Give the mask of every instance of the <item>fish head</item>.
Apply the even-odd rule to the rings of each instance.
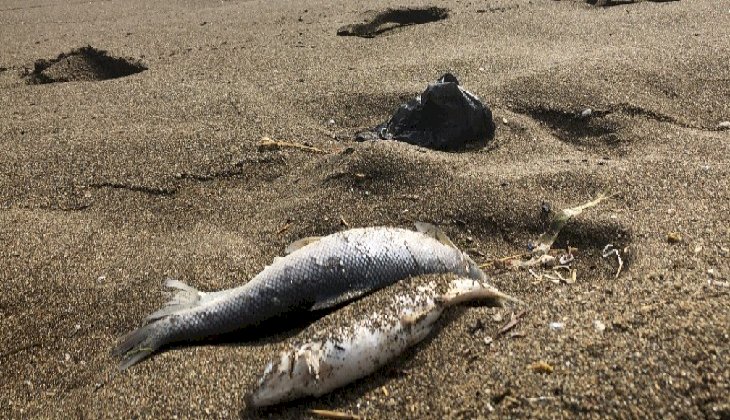
[[[304,395],[306,390],[318,377],[318,354],[318,343],[307,345],[299,349],[286,352],[282,352],[278,361],[269,362],[254,391],[245,397],[246,406],[254,408],[264,407],[296,399]]]

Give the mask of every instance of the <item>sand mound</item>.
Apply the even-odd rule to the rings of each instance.
[[[26,76],[29,84],[40,84],[79,81],[97,81],[124,77],[144,71],[146,67],[140,63],[127,59],[109,56],[105,51],[88,46],[60,54],[57,58],[49,60],[37,60],[34,64],[34,69]]]

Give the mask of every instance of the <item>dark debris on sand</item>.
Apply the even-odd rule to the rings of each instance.
[[[337,32],[337,35],[344,36],[354,36],[368,38],[372,38],[394,29],[406,26],[429,23],[445,19],[448,17],[449,13],[448,9],[436,7],[428,7],[426,8],[410,8],[388,9],[377,14],[363,23],[351,24],[340,27]]]

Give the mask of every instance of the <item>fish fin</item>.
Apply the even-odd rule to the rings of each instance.
[[[169,278],[165,280],[164,285],[165,287],[188,291],[193,292],[198,292],[198,290],[192,287],[181,281],[171,278]]]
[[[328,299],[317,302],[310,307],[310,311],[317,311],[332,308],[353,300],[364,295],[369,292],[362,290],[358,290],[354,289],[340,295],[332,297]]]
[[[435,225],[429,223],[421,222],[416,222],[415,225],[417,231],[433,238],[446,245],[456,249],[456,246],[450,239],[440,228]]]
[[[157,322],[148,324],[123,336],[118,345],[112,351],[112,355],[116,357],[121,357],[121,361],[119,367],[120,370],[124,370],[148,357],[163,344],[158,333],[160,326]]]
[[[195,306],[199,303],[202,293],[196,289],[176,279],[168,278],[164,283],[165,287],[176,289],[178,290],[171,301],[167,302],[164,307],[146,317],[145,321],[149,323],[178,312]]]
[[[121,358],[119,369],[124,370],[148,357],[163,345],[167,343],[166,331],[169,322],[168,317],[196,306],[200,303],[200,298],[206,294],[178,280],[168,278],[163,284],[169,288],[178,289],[172,299],[162,308],[145,318],[145,325],[126,334],[112,350],[112,355]]]
[[[282,260],[286,257],[279,256],[275,256],[277,257],[274,257],[272,262],[271,264],[264,267],[265,268],[267,268],[274,264],[275,264],[281,260]]]
[[[451,287],[446,293],[438,298],[438,301],[446,307],[468,304],[491,307],[502,307],[505,303],[510,302],[521,304],[524,303],[519,300],[501,292],[492,286],[469,279],[470,280],[457,280],[451,283]]]
[[[315,242],[319,241],[322,237],[306,237],[293,242],[285,248],[285,252],[287,255],[292,253],[295,251]]]

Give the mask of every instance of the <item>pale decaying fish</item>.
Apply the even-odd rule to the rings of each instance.
[[[258,408],[309,396],[320,396],[370,374],[428,336],[433,331],[438,320],[446,308],[457,304],[468,303],[489,306],[501,306],[505,301],[515,300],[483,282],[452,275],[429,275],[410,278],[388,287],[353,303],[318,321],[298,336],[297,342],[305,344],[292,346],[289,350],[281,352],[279,360],[269,363],[254,390],[246,398],[247,407]]]
[[[288,255],[276,260],[243,286],[216,292],[201,292],[177,280],[167,280],[166,285],[179,290],[172,301],[163,308],[147,317],[145,325],[123,337],[112,353],[122,358],[120,369],[124,369],[140,361],[166,344],[201,339],[256,325],[271,318],[298,312],[329,308],[352,300],[408,277],[432,273],[452,273],[482,281],[486,276],[467,254],[460,252],[441,231],[429,224],[417,224],[417,232],[399,228],[381,227],[351,229],[320,238],[308,238],[294,243],[287,248]]]

